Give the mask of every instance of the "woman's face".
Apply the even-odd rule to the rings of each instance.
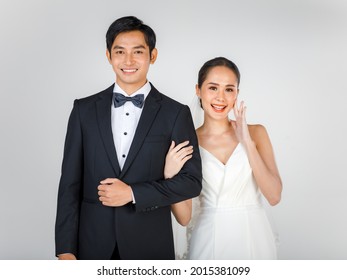
[[[205,114],[213,118],[222,119],[227,117],[229,112],[234,106],[238,93],[238,81],[236,76],[234,72],[228,68],[224,66],[216,66],[210,70],[200,89],[196,85],[196,92],[197,96],[201,98],[202,107],[203,107]]]

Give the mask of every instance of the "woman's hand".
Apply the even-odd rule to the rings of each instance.
[[[245,115],[246,113],[246,106],[244,106],[244,102],[242,101],[239,108],[237,106],[237,99],[235,102],[234,109],[235,121],[232,121],[232,126],[234,129],[237,138],[240,143],[243,144],[248,143],[248,142],[252,141],[248,128]]]
[[[164,175],[165,179],[171,178],[177,174],[182,168],[185,163],[190,159],[192,158],[193,148],[193,146],[187,146],[189,143],[189,141],[185,141],[181,143],[176,146],[174,141],[172,141],[171,145],[167,154],[165,164],[164,171]]]

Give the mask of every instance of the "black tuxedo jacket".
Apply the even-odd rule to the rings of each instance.
[[[121,259],[174,259],[174,248],[171,223],[170,205],[183,200],[198,196],[201,190],[201,162],[196,135],[189,108],[171,99],[157,91],[153,86],[146,100],[127,159],[121,171],[119,167],[111,127],[111,107],[114,87],[113,85],[100,93],[75,101],[69,120],[65,144],[62,171],[59,187],[55,234],[57,255],[63,253],[73,253],[80,259],[109,259],[117,244]],[[118,178],[132,187],[136,204],[130,203],[121,207],[104,207],[99,200],[97,187],[100,181],[107,178]],[[164,181],[163,174],[165,158],[172,140],[177,144],[187,139],[194,148],[193,156],[176,176]]]

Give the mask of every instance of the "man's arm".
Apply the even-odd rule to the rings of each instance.
[[[131,184],[131,186],[136,202],[136,211],[150,211],[160,207],[167,206],[199,195],[202,187],[201,182],[202,178],[201,161],[198,145],[198,141],[189,108],[188,106],[184,106],[179,113],[172,131],[172,140],[178,143],[188,140],[193,147],[193,151],[192,158],[187,161],[179,173],[171,179]]]
[[[80,199],[80,191],[82,183],[83,159],[82,136],[79,113],[78,106],[78,100],[76,100],[69,119],[65,142],[63,163],[62,164],[62,172],[59,187],[57,207],[57,212],[55,229],[56,255],[68,253],[76,255],[77,251],[77,246]]]

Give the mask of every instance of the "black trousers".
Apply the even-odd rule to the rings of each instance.
[[[119,253],[117,244],[116,243],[114,250],[110,259],[111,260],[121,260],[120,255]]]

